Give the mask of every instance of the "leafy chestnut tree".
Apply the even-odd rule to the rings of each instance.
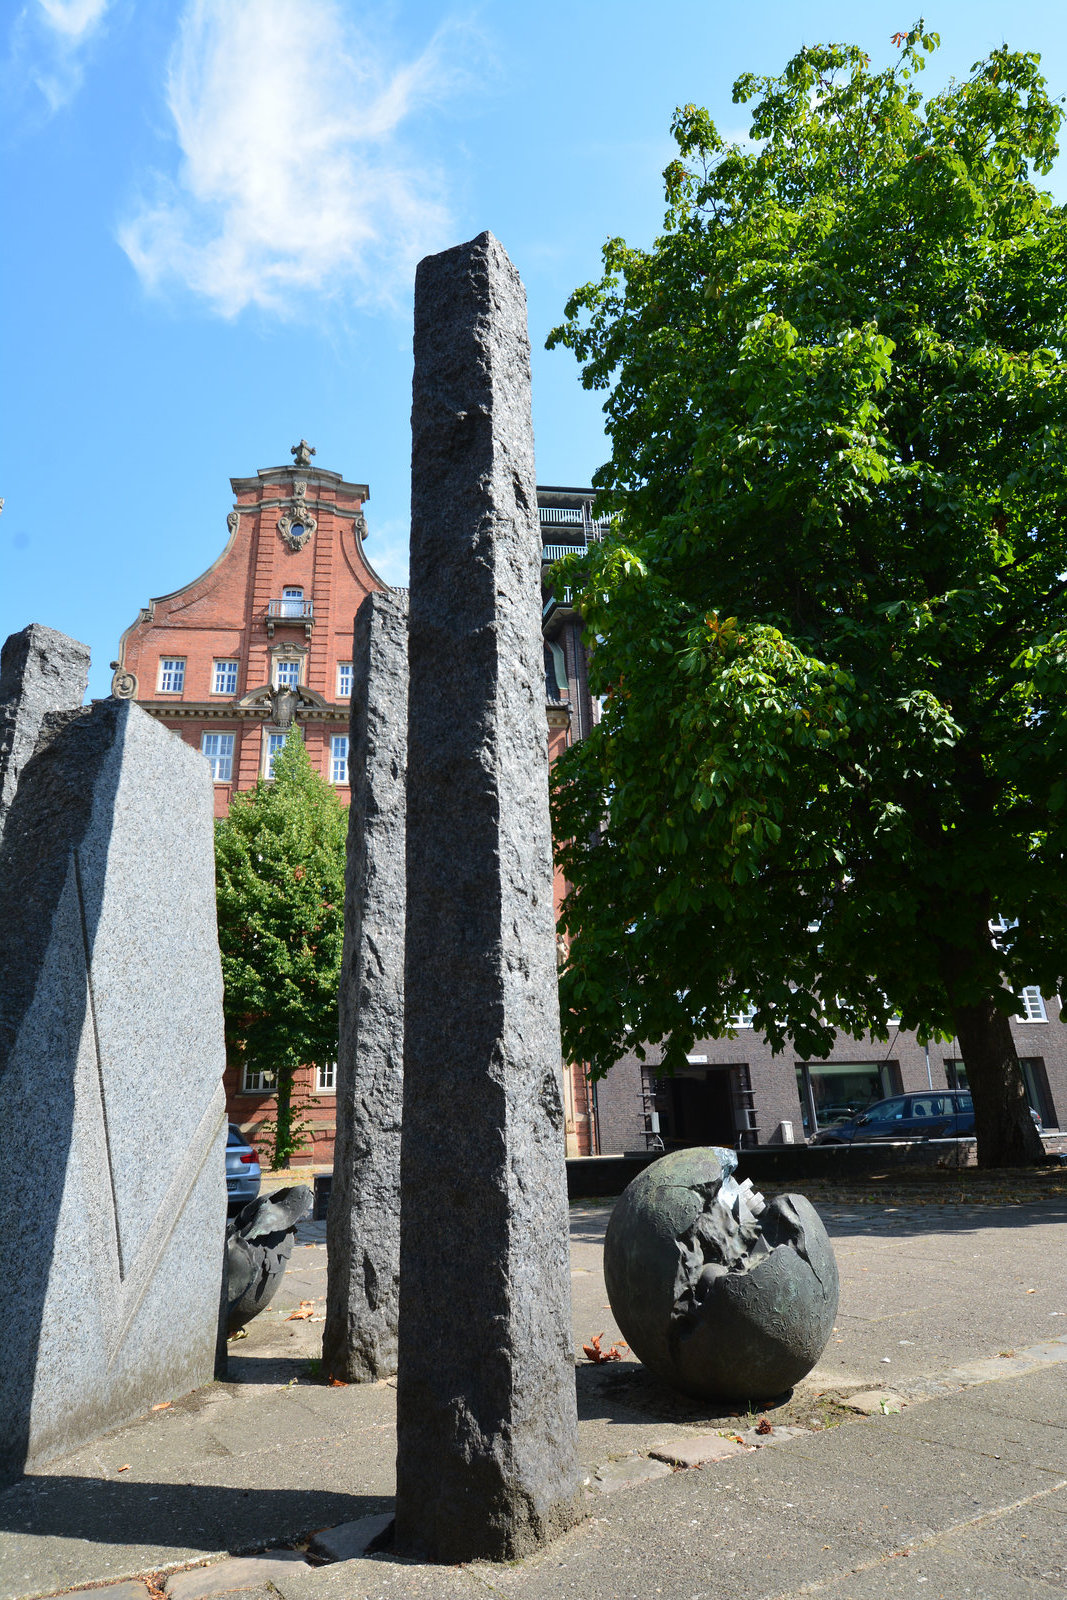
[[[293,1093],[295,1069],[337,1060],[337,999],[342,945],[347,814],[332,786],[313,770],[302,738],[294,728],[275,762],[273,779],[234,797],[228,818],[216,822],[216,884],[228,1055],[275,1076],[276,1112],[262,1130],[271,1138],[273,1167],[287,1166],[291,1156],[308,1141]]]
[[[1009,1025],[1022,985],[1058,991],[1067,961],[1067,218],[1033,180],[1052,165],[1061,118],[1032,55],[1001,49],[924,102],[917,75],[939,40],[921,24],[895,39],[900,58],[880,72],[852,45],[804,48],[778,77],[741,77],[733,98],[752,104],[750,143],[726,144],[705,111],[687,105],[674,119],[678,158],[666,169],[666,228],[649,250],[608,242],[603,279],[576,292],[550,341],[575,351],[587,387],[604,388],[612,456],[594,479],[615,530],[600,548],[562,563],[555,576],[575,589],[591,640],[593,691],[605,698],[601,724],[555,766],[553,808],[561,863],[574,888],[564,911],[571,946],[561,985],[567,1050],[602,1074],[633,1040],[666,1040],[668,1071],[700,1035],[723,1035],[744,1006],[775,1045],[822,1057],[839,1029],[885,1038],[891,1014],[922,1037],[957,1036],[974,1094],[980,1163],[1011,1166],[1040,1158]]]

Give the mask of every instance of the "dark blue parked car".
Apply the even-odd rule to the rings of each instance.
[[[876,1141],[974,1137],[975,1121],[971,1093],[963,1091],[936,1090],[894,1096],[874,1103],[857,1115],[820,1131],[813,1140],[814,1144],[828,1144]]]

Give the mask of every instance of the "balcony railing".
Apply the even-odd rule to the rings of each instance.
[[[314,621],[313,602],[308,599],[283,598],[268,601],[266,624],[268,637],[273,638],[275,628],[278,623],[289,624],[303,624],[306,637],[310,640]]]

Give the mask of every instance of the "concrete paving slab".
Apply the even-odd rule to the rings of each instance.
[[[611,1494],[621,1489],[651,1482],[658,1478],[670,1475],[673,1469],[671,1465],[663,1461],[639,1455],[631,1455],[618,1460],[607,1462],[597,1469],[589,1483],[590,1490],[595,1494]]]
[[[842,1576],[818,1588],[819,1600],[1062,1600],[1063,1587],[1030,1577],[1021,1586],[1019,1578],[1006,1571],[998,1571],[962,1552],[935,1547],[888,1557],[875,1565]],[[798,1587],[774,1600],[793,1600],[812,1591]]]
[[[174,1573],[167,1579],[165,1591],[170,1600],[208,1600],[212,1597],[262,1587],[272,1582],[283,1565],[297,1563],[303,1566],[308,1565],[301,1554],[289,1551],[268,1551],[253,1557],[231,1559]]]
[[[653,1445],[649,1453],[655,1459],[681,1467],[696,1467],[742,1453],[754,1446],[745,1445],[739,1438],[724,1437],[717,1432],[687,1436],[677,1436],[671,1439],[660,1441]]]
[[[351,1560],[314,1568],[308,1566],[287,1568],[274,1579],[274,1587],[283,1600],[490,1600],[491,1590],[467,1568],[442,1567],[375,1557]]]
[[[991,1459],[1046,1471],[1058,1478],[1067,1478],[1067,1385],[1061,1376],[1060,1392],[1051,1403],[1049,1421],[1038,1420],[987,1407],[985,1390],[967,1390],[958,1395],[916,1405],[901,1415],[897,1436],[933,1441],[947,1449],[962,1452],[970,1457]],[[1016,1402],[1021,1400],[1016,1383]]]

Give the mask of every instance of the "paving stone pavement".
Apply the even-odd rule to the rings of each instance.
[[[396,1560],[386,1552],[313,1567],[304,1557],[309,1535],[391,1513],[393,1437],[391,1384],[332,1389],[310,1380],[325,1298],[325,1251],[312,1224],[304,1224],[276,1303],[231,1350],[232,1380],[181,1398],[0,1494],[0,1600],[23,1600],[103,1583],[116,1600],[158,1600],[161,1574],[173,1600],[237,1592],[247,1600],[332,1600],[578,1596],[585,1600],[791,1600],[802,1593],[851,1600],[917,1595],[927,1600],[1035,1600],[1067,1592],[1067,1208],[1056,1198],[1026,1205],[888,1208],[856,1202],[822,1205],[843,1275],[838,1330],[817,1369],[786,1404],[766,1408],[775,1436],[756,1434],[758,1415],[724,1416],[664,1391],[631,1359],[577,1369],[588,1518],[564,1538],[521,1564],[440,1569]],[[599,1254],[608,1206],[572,1207],[572,1278],[576,1351],[592,1332],[618,1339],[606,1305]],[[696,1456],[710,1437],[736,1441],[731,1457],[681,1469],[651,1458],[655,1447],[687,1440]],[[295,1546],[269,1570],[237,1563],[272,1544]],[[844,1408],[867,1391],[870,1416]]]

